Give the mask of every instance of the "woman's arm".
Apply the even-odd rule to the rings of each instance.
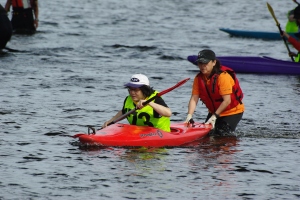
[[[188,123],[189,123],[190,119],[192,119],[192,116],[195,110],[199,99],[199,95],[193,95],[192,93],[188,106],[188,113],[185,121],[183,122]]]
[[[149,104],[158,114],[162,116],[169,117],[173,114],[172,113],[171,109],[162,105],[158,104],[154,102],[150,102]]]
[[[38,19],[39,14],[38,1],[39,0],[33,0],[32,6],[34,13],[35,18],[34,21],[35,28],[37,29],[39,24],[39,17]]]
[[[231,96],[229,93],[228,95],[224,95],[222,96],[223,100],[222,102],[215,112],[217,115],[220,115],[227,107],[231,102]]]
[[[199,99],[199,95],[191,95],[191,96],[188,106],[188,114],[194,115],[193,114],[195,110]]]
[[[11,4],[11,0],[7,0],[6,5],[5,3],[5,8],[6,12],[9,12],[10,10]]]
[[[102,127],[103,128],[107,127],[107,125],[113,121],[118,118],[122,115],[122,110],[119,110],[121,111],[117,111],[119,112],[113,117],[109,120],[104,123]]]
[[[163,105],[156,103],[153,101],[147,104],[152,107],[158,114],[162,116],[169,117],[172,115],[171,109]],[[147,101],[145,100],[140,100],[137,105],[137,108],[142,109],[144,107],[143,103]],[[162,104],[165,104],[163,100],[162,99],[159,101],[162,101]]]

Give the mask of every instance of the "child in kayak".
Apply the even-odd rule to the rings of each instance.
[[[128,122],[132,125],[145,126],[149,126],[153,127],[158,128],[165,131],[170,132],[170,117],[172,113],[170,109],[161,97],[158,97],[153,101],[146,105],[142,105],[146,100],[151,98],[157,94],[158,92],[153,89],[150,85],[147,76],[140,74],[134,74],[131,78],[129,82],[124,85],[128,89],[129,95],[125,99],[123,104],[123,108],[113,117],[109,120],[103,124],[102,128],[104,128],[110,123],[117,119],[124,114],[136,108],[137,110],[133,113],[127,116]]]
[[[200,70],[200,72],[195,76],[190,100],[188,106],[188,112],[185,123],[189,123],[196,108],[199,99],[203,102],[208,109],[208,114],[206,120],[205,119],[206,124],[212,124],[213,131],[209,135],[228,136],[232,136],[239,122],[242,118],[245,107],[242,102],[243,94],[241,88],[233,70],[227,67],[221,65],[220,61],[216,57],[215,53],[210,50],[206,49],[199,52],[196,62]]]

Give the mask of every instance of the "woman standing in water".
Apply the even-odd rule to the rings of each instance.
[[[7,0],[5,7],[6,12],[9,12],[11,5],[13,9],[11,24],[12,22],[13,31],[19,33],[34,33],[38,27],[39,18],[38,20],[39,13],[38,4],[38,0]]]
[[[205,104],[208,109],[208,114],[206,120],[206,124],[212,124],[213,131],[210,135],[229,136],[233,135],[238,123],[242,118],[244,110],[244,105],[242,102],[243,94],[241,88],[233,70],[224,66],[221,66],[220,62],[213,51],[205,49],[199,52],[196,62],[200,70],[200,72],[195,77],[193,85],[192,94],[188,106],[188,114],[185,122],[189,123],[196,108],[199,99]]]

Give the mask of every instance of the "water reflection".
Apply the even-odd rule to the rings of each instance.
[[[239,138],[237,137],[223,137],[209,136],[211,137],[206,137],[201,140],[198,147],[199,147],[199,151],[200,150],[208,151],[205,153],[219,152],[217,153],[226,154],[232,154],[236,152],[237,150],[233,147],[236,147],[238,144]]]
[[[232,163],[234,163],[234,153],[241,151],[237,149],[239,141],[238,137],[217,137],[209,136],[211,137],[206,137],[179,147],[154,148],[138,147],[107,147],[91,145],[80,145],[80,143],[72,143],[72,145],[78,145],[81,150],[88,152],[89,155],[96,155],[116,156],[130,164],[132,167],[141,171],[155,169],[154,171],[167,170],[168,159],[174,154],[180,156],[176,158],[184,163],[186,158],[189,165],[193,171],[197,171],[211,168],[209,167],[222,168],[226,170],[231,169],[232,171]]]
[[[204,138],[196,144],[197,143],[192,144],[194,147],[188,155],[188,161],[191,166],[192,172],[197,173],[201,172],[201,182],[204,183],[203,190],[211,191],[211,187],[219,186],[218,192],[224,197],[230,195],[231,189],[236,188],[237,184],[237,176],[235,172],[235,154],[242,150],[240,150],[238,148],[240,139],[236,137],[215,137],[212,136]],[[199,180],[197,181],[195,180],[193,184],[198,184]]]
[[[166,165],[167,163],[166,161],[168,153],[168,149],[166,148],[151,148],[139,147],[141,148],[127,149],[121,157],[122,160],[124,160],[134,168],[137,170],[136,173],[143,173],[145,172],[154,170],[155,171],[163,171],[167,169]]]

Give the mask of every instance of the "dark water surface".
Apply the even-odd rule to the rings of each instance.
[[[237,130],[238,138],[213,138],[196,142],[193,146],[185,148],[150,149],[127,149],[121,148],[85,149],[79,148],[76,140],[69,137],[79,132],[87,132],[87,124],[99,127],[106,120],[112,117],[121,107],[127,91],[121,86],[135,73],[144,73],[149,77],[151,85],[156,89],[161,91],[174,85],[182,79],[195,76],[195,68],[185,58],[204,48],[212,48],[218,56],[233,55],[247,56],[252,55],[268,56],[288,60],[287,51],[282,41],[268,41],[230,37],[217,29],[221,27],[250,30],[277,31],[277,27],[269,12],[264,1],[248,1],[244,0],[222,1],[213,0],[209,1],[190,0],[140,1],[127,0],[123,1],[66,1],[53,0],[40,2],[40,27],[35,35],[14,35],[7,46],[20,52],[5,51],[0,56],[0,106],[0,199],[264,199],[300,199],[300,159],[299,152],[300,126],[299,118],[300,76],[238,74],[245,96],[246,113]],[[173,112],[172,121],[183,121],[186,115],[192,80],[181,87],[167,94],[163,97]],[[283,28],[286,21],[285,13],[296,5],[291,1],[269,1]],[[194,116],[197,121],[203,121],[206,115],[206,109],[200,103]]]

